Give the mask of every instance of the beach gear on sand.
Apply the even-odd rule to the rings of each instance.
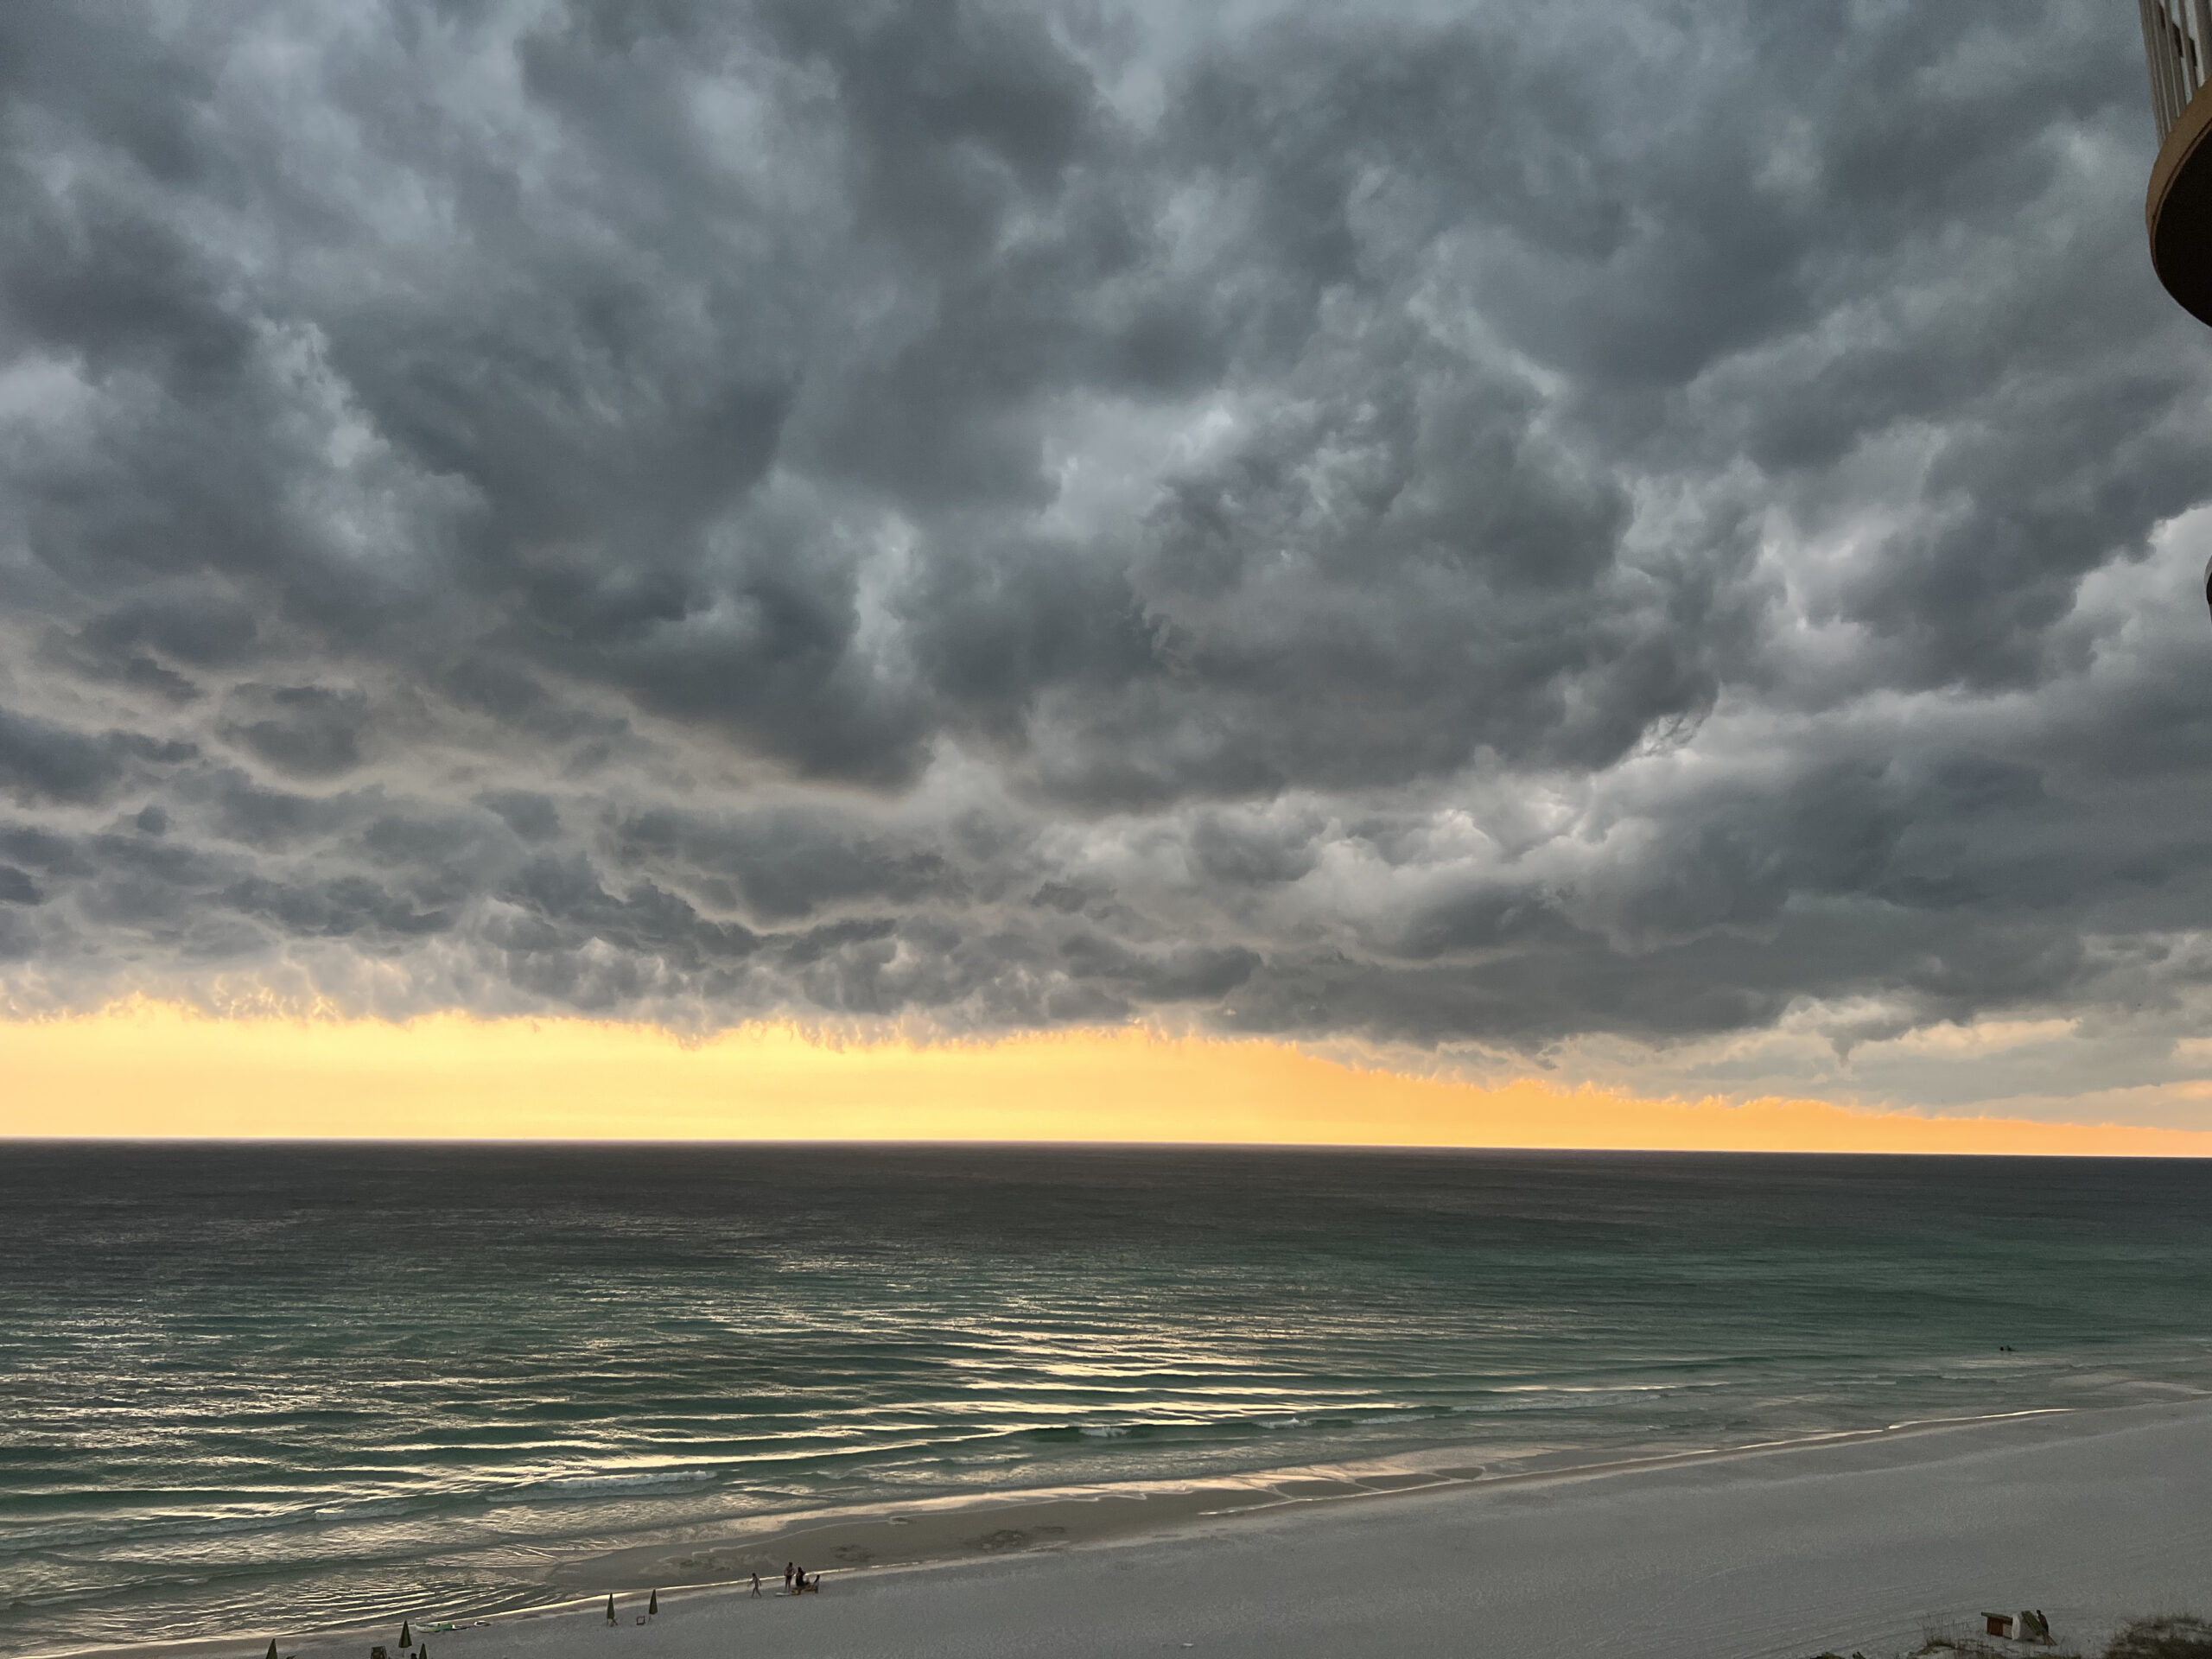
[[[607,1622],[612,1624],[617,1622],[613,1595],[610,1593],[607,1599],[606,1611]]]
[[[264,1659],[277,1659],[277,1645],[272,1638],[270,1644]]]
[[[656,1588],[649,1592],[649,1602],[647,1611],[648,1616],[657,1616],[658,1611],[658,1592]]]
[[[404,1651],[414,1646],[410,1624],[404,1619],[398,1643],[400,1649]]]

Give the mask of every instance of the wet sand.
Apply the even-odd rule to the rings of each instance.
[[[555,1585],[578,1596],[671,1586],[688,1588],[744,1582],[753,1571],[780,1581],[784,1563],[795,1560],[810,1571],[916,1566],[1084,1546],[1166,1532],[1192,1522],[1328,1501],[1375,1497],[1481,1478],[1478,1467],[1449,1471],[1364,1470],[1198,1484],[1179,1483],[1044,1495],[1020,1494],[783,1517],[774,1523],[672,1545],[648,1544],[563,1563],[552,1575]]]
[[[1293,1480],[1006,1503],[931,1505],[785,1523],[773,1530],[631,1550],[563,1566],[558,1578],[590,1600],[428,1635],[434,1659],[779,1659],[880,1655],[951,1659],[1189,1652],[1265,1659],[1354,1656],[1634,1654],[1653,1659],[1801,1659],[1827,1649],[1877,1656],[1911,1651],[1931,1629],[1963,1630],[1980,1610],[2044,1609],[2063,1650],[2088,1649],[2130,1615],[2212,1609],[2212,1403],[2021,1417],[1707,1456],[1471,1479],[1471,1469]],[[364,1659],[385,1630],[279,1637],[280,1652],[306,1659]],[[268,1637],[130,1650],[257,1658]],[[820,1596],[781,1594],[785,1560],[829,1571]],[[759,1561],[768,1594],[687,1581],[745,1578]],[[659,1587],[662,1612],[641,1625],[646,1586]],[[622,1591],[614,1627],[602,1611],[608,1590]]]

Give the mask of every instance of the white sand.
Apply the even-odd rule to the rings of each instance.
[[[650,1627],[631,1623],[644,1599],[626,1597],[617,1629],[597,1609],[539,1614],[429,1638],[435,1659],[747,1659],[751,1656],[976,1659],[1182,1653],[1286,1659],[1346,1656],[1637,1655],[1640,1659],[1800,1659],[1829,1648],[1881,1656],[1915,1649],[1929,1620],[1962,1622],[1982,1609],[2044,1608],[2063,1647],[2094,1649],[2123,1618],[2175,1610],[2212,1612],[2212,1405],[2193,1404],[2004,1421],[1632,1470],[1313,1504],[1184,1525],[1173,1534],[931,1567],[832,1573],[821,1596],[755,1599],[723,1590],[668,1596]],[[359,1636],[285,1644],[308,1659],[365,1659]]]

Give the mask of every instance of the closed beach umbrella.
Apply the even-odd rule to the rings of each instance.
[[[398,1645],[404,1651],[413,1645],[410,1624],[404,1619]]]
[[[648,1616],[656,1616],[658,1611],[658,1596],[657,1588],[650,1592],[649,1596]]]
[[[273,1638],[270,1643],[265,1659],[277,1659],[277,1645]]]
[[[607,1599],[607,1619],[611,1623],[615,1622],[616,1617],[614,1601],[614,1598],[611,1592]]]

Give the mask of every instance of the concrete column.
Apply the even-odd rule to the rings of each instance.
[[[2150,30],[2150,0],[2134,0],[2134,6],[2144,19],[2144,64],[2150,68],[2150,117],[2159,124],[2159,142],[2165,143],[2165,95],[2159,91],[2159,43]]]
[[[2190,28],[2184,19],[2188,16],[2188,0],[2159,0],[2159,11],[2165,13],[2165,42],[2169,42],[2165,73],[2174,90],[2174,119],[2181,120],[2181,112],[2190,106],[2190,93],[2197,89],[2190,71]]]
[[[2156,21],[2153,15],[2153,0],[2139,0],[2139,10],[2145,46],[2154,120],[2160,142],[2170,130],[2164,111],[2164,100]]]
[[[2185,105],[2182,93],[2183,74],[2175,41],[2176,29],[2167,0],[2152,0],[2157,36],[2156,66],[2162,85],[2162,137],[2178,120]]]

